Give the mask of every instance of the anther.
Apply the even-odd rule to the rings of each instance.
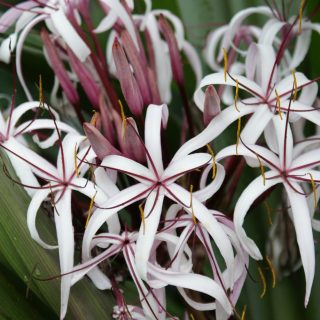
[[[295,72],[295,70],[292,70],[293,81],[293,85],[294,89],[293,96],[292,100],[295,101],[297,100],[298,87],[297,80]]]
[[[227,53],[225,48],[223,48],[224,62],[224,79],[226,83],[227,79],[227,74],[228,64],[228,60]]]
[[[262,286],[262,290],[260,296],[260,298],[263,298],[266,292],[266,287],[267,289],[265,276],[261,268],[259,267],[258,266],[259,275],[261,280]]]
[[[260,157],[259,157],[257,153],[256,156],[258,160],[261,173],[263,181],[263,185],[265,186],[265,181],[266,181],[264,168],[261,161]]]
[[[142,202],[139,206],[140,216],[142,221],[143,227],[143,234],[145,234],[145,215],[143,207],[143,203]]]
[[[93,207],[95,199],[97,192],[96,190],[95,193],[91,199],[89,207],[88,214],[86,222],[85,227],[86,228],[89,222],[93,209]]]
[[[216,176],[216,161],[214,152],[212,148],[208,143],[207,146],[208,151],[210,154],[212,158],[212,180],[214,180]]]
[[[74,165],[76,176],[79,177],[79,171],[77,161],[77,145],[75,145],[74,150]]]
[[[276,282],[276,273],[273,265],[271,259],[267,256],[265,257],[270,271],[271,271],[272,279],[272,288],[275,288]]]
[[[276,98],[276,104],[278,112],[279,115],[281,120],[282,120],[282,116],[281,107],[280,97],[277,91],[278,90],[275,90]]]
[[[235,91],[234,104],[237,111],[240,112],[240,110],[238,108],[237,103],[238,99],[239,87],[239,83],[237,79],[236,82],[236,86]]]
[[[126,115],[125,117],[124,109],[123,105],[120,99],[118,101],[120,107],[122,122],[122,138],[126,137],[125,136],[127,124]]]
[[[190,185],[190,204],[192,216],[192,219],[195,225],[198,223],[194,213],[193,204],[193,194],[192,196],[193,190],[193,185]]]
[[[311,173],[308,173],[309,177],[310,175],[310,180],[312,188],[314,199],[314,209],[316,209],[317,203],[317,199],[316,188],[314,179]]]
[[[241,320],[245,320],[246,314],[247,305],[244,305],[241,315]]]

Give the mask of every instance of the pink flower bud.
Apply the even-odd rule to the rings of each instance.
[[[211,120],[221,112],[220,101],[220,99],[214,87],[215,86],[209,85],[206,90],[205,93],[204,107],[203,116],[203,120],[205,125],[208,125]]]

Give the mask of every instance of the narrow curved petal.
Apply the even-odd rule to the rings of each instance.
[[[135,256],[135,262],[138,272],[140,276],[143,280],[147,281],[147,265],[150,255],[152,247],[154,243],[155,235],[158,229],[160,219],[161,215],[164,196],[155,191],[153,191],[147,198],[144,210],[145,214],[145,221],[141,223],[140,227],[139,234],[136,245]]]
[[[292,215],[296,233],[301,259],[305,274],[306,283],[305,306],[306,307],[308,303],[314,277],[315,269],[315,252],[310,215],[306,197],[293,191],[286,183],[285,187],[291,206]],[[303,192],[302,188],[296,183],[292,183],[295,189],[301,192]]]
[[[266,180],[264,186],[261,177],[258,177],[250,183],[248,187],[243,191],[238,200],[235,207],[234,214],[234,221],[235,229],[241,243],[245,249],[254,259],[259,260],[263,258],[258,248],[252,239],[247,236],[245,231],[243,228],[244,219],[254,201],[262,194],[270,188],[276,184],[281,182],[281,179]],[[271,170],[265,174],[266,179],[274,174]]]

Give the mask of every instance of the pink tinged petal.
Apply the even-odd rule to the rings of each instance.
[[[150,188],[143,184],[139,183],[123,190],[118,193],[109,199],[99,208],[94,211],[85,231],[83,240],[82,253],[83,260],[86,261],[90,258],[90,253],[91,243],[92,239],[96,233],[104,223],[119,211],[124,208],[135,202],[139,201],[140,199],[145,198]],[[102,209],[110,207],[112,209]]]
[[[278,152],[280,160],[280,163],[283,169],[288,168],[291,166],[293,151],[293,138],[291,129],[289,124],[288,122],[287,129],[286,131],[286,117],[284,114],[282,121],[279,116],[275,115],[273,118],[273,122],[275,131],[276,139],[277,137]]]
[[[25,1],[21,3],[14,6],[1,15],[0,20],[0,33],[5,33],[7,30],[9,28],[14,24],[17,19],[22,15],[24,11],[29,10],[38,5],[35,1]]]
[[[270,171],[265,173],[266,180],[264,185],[262,181],[261,177],[258,177],[250,183],[248,187],[243,191],[238,200],[235,207],[234,216],[234,221],[235,229],[240,241],[244,248],[254,259],[259,260],[263,259],[260,251],[252,239],[247,236],[245,231],[243,228],[244,219],[254,201],[262,194],[270,188],[278,183],[280,183],[282,180],[278,178],[277,179],[267,180],[270,177],[274,175],[274,172]]]
[[[140,116],[142,112],[143,108],[143,102],[142,98],[141,93],[136,80],[131,71],[131,69],[124,51],[117,38],[116,38],[113,45],[112,51],[115,64],[116,65],[117,75],[119,79],[123,94],[130,110],[135,116]]]
[[[36,220],[37,214],[42,204],[47,198],[51,192],[50,188],[45,188],[47,189],[41,189],[36,192],[33,196],[29,205],[27,212],[27,224],[31,237],[41,246],[46,249],[55,249],[59,247],[56,245],[50,245],[43,241],[40,236],[37,229],[36,224]]]
[[[112,110],[111,106],[107,104],[103,95],[103,94],[100,95],[99,104],[99,109],[101,117],[102,132],[103,134],[109,142],[113,145],[115,140],[115,134],[114,129],[112,125],[112,120],[110,112]]]
[[[195,217],[199,220],[209,233],[215,242],[223,257],[228,268],[232,268],[234,258],[233,251],[230,241],[220,225],[215,218],[202,203],[197,200],[197,198],[193,197],[193,210]],[[182,203],[188,206],[183,208],[190,214],[192,214],[192,211],[190,207],[190,193],[186,190],[174,183],[168,187],[170,194],[168,191],[166,195],[176,203],[178,198],[180,204]],[[172,196],[175,195],[175,197]]]
[[[72,51],[67,46],[67,51],[70,63],[74,72],[75,72],[90,102],[93,106],[94,108],[98,108],[99,104],[100,89],[95,80],[93,76],[86,66],[82,63]]]
[[[15,33],[14,33],[10,35],[10,36],[3,40],[0,46],[0,61],[4,62],[5,63],[9,63],[11,58],[11,55],[15,47],[17,38],[17,34]]]
[[[60,270],[62,274],[70,272],[73,268],[74,258],[74,236],[72,220],[71,205],[71,190],[66,189],[61,199],[59,193],[54,199],[60,198],[55,205],[55,212],[54,216],[56,228],[58,244],[59,246]],[[71,284],[72,274],[68,274],[61,278],[61,302],[60,317],[64,319],[67,309],[69,296],[70,292]]]
[[[200,167],[207,165],[212,159],[211,155],[210,155],[206,153],[197,153],[186,156],[182,159],[175,161],[170,163],[163,173],[162,178],[161,176],[161,181],[165,181],[167,183],[172,183],[186,173],[190,171],[192,171]]]
[[[152,102],[155,104],[161,104],[161,99],[159,90],[158,86],[155,72],[152,68],[148,67],[147,68],[147,76],[149,84],[151,94],[152,98]]]
[[[239,89],[244,90],[255,96],[255,95],[260,96],[264,96],[264,93],[261,87],[254,82],[241,75],[231,75],[233,79],[227,75],[227,82],[224,78],[224,73],[216,73],[208,75],[202,79],[198,89],[194,92],[194,100],[198,108],[203,112],[204,106],[205,94],[202,89],[210,85],[226,85],[236,87],[236,82],[232,79],[238,80],[239,85]]]
[[[203,111],[203,116],[204,124],[207,126],[214,117],[218,115],[221,111],[220,99],[218,94],[213,85],[210,85],[206,88],[205,93],[205,97]]]
[[[136,245],[135,256],[135,262],[138,273],[143,280],[147,281],[147,265],[155,239],[155,235],[158,229],[162,208],[164,197],[164,195],[159,194],[159,192],[154,191],[148,196],[144,209],[145,217],[145,221],[140,226],[139,234]]]
[[[125,50],[126,54],[133,69],[134,75],[140,90],[144,105],[147,105],[151,103],[151,95],[148,83],[147,77],[145,76],[147,71],[147,67],[144,62],[141,58],[141,56],[129,34],[125,29],[121,34],[121,38],[123,46]]]
[[[167,105],[163,104],[164,105],[153,105],[153,104],[148,107],[146,115],[145,126],[145,144],[150,156],[152,160],[148,159],[148,167],[152,170],[156,170],[155,174],[161,176],[163,171],[162,153],[161,140],[161,125],[163,122],[166,124],[168,114],[168,110]]]
[[[319,148],[314,149],[316,150],[310,150],[312,151],[305,152],[297,157],[297,158],[293,160],[291,166],[290,170],[294,170],[294,168],[300,167],[301,169],[305,169],[312,168],[318,166],[320,162],[319,153]]]
[[[41,35],[42,40],[44,43],[44,45],[53,69],[60,83],[64,93],[71,104],[76,105],[79,103],[79,97],[75,87],[70,79],[66,70],[58,54],[57,50],[52,41],[47,31],[42,28]]]
[[[126,118],[127,125],[126,129],[123,135],[122,125],[121,121],[117,127],[118,131],[118,140],[122,151],[124,155],[140,163],[146,162],[146,155],[145,148],[143,144],[142,140],[139,136],[138,129],[136,123],[133,118]]]
[[[271,45],[271,46],[275,44],[277,39],[277,35],[285,24],[286,23],[277,19],[270,19],[264,26],[262,30],[261,34],[259,38],[259,44],[267,45]]]
[[[307,120],[313,123],[317,126],[320,126],[320,113],[318,109],[314,109],[308,105],[303,104],[298,101],[296,101],[292,103],[291,107],[293,110],[297,110],[299,111],[294,111],[294,114],[298,115]]]
[[[167,284],[192,290],[206,294],[220,302],[223,307],[230,316],[232,313],[232,307],[229,301],[222,288],[213,280],[205,276],[200,275],[191,273],[188,274],[166,270],[155,266],[149,263],[149,271],[155,278],[167,283]]]
[[[101,160],[107,156],[112,154],[121,155],[121,152],[116,149],[99,131],[99,130],[89,123],[84,123],[83,128],[86,135],[87,136],[94,151],[97,155],[97,157]]]
[[[15,139],[10,139],[2,144],[6,152],[10,153],[23,161],[30,166],[31,170],[38,176],[42,178],[51,180],[58,178],[58,172],[56,168],[50,163],[46,160],[30,149],[20,143]]]
[[[59,34],[64,40],[81,62],[84,62],[91,53],[89,48],[77,33],[72,25],[64,13],[62,9],[56,11],[50,15],[53,24]]]
[[[258,48],[256,43],[252,43],[249,47],[245,62],[245,67],[247,79],[254,80],[255,72],[256,72],[257,64]]]
[[[147,168],[137,162],[125,157],[116,155],[111,155],[104,158],[101,164],[102,167],[105,167],[113,170],[117,170],[126,174],[132,177],[141,182],[151,185],[151,183],[155,181],[155,175]]]
[[[170,25],[166,20],[163,15],[160,15],[159,22],[159,26],[162,33],[168,45],[169,53],[171,62],[171,66],[174,80],[176,81],[178,85],[183,85],[184,81],[184,76],[183,67],[181,59],[180,52],[175,35]]]
[[[98,25],[94,30],[95,33],[101,33],[105,32],[113,27],[113,26],[116,22],[118,17],[117,18],[117,14],[114,11],[110,10],[106,16],[100,21]]]
[[[214,179],[212,179],[212,176],[209,176],[209,180],[210,182],[207,186],[206,183],[209,174],[212,170],[212,164],[208,165],[201,176],[200,183],[200,189],[192,194],[201,202],[204,202],[211,198],[220,188],[224,180],[225,176],[225,171],[223,166],[219,164],[216,164],[216,174]]]
[[[111,197],[120,192],[118,188],[107,173],[103,168],[97,168],[94,173],[95,175],[96,184],[99,186],[108,197]]]
[[[256,111],[256,106],[246,106],[239,102],[238,104],[240,112],[237,111],[233,105],[224,110],[214,118],[204,130],[199,134],[182,145],[176,153],[172,161],[175,161],[184,157],[185,156],[209,143],[222,133],[226,128],[239,118]]]
[[[187,41],[183,41],[183,44],[182,49],[190,64],[196,77],[196,85],[198,86],[202,78],[202,68],[200,59],[198,54],[194,47],[188,42]]]
[[[305,196],[297,193],[292,190],[291,187],[285,184],[286,191],[291,205],[292,215],[293,221],[295,228],[301,259],[305,274],[306,282],[305,307],[307,306],[309,299],[315,271],[315,253],[310,214]],[[295,189],[302,193],[304,192],[301,187],[296,183],[292,183]]]

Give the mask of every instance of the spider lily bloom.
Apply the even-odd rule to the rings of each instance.
[[[106,201],[107,197],[103,190],[90,181],[82,177],[88,167],[84,162],[84,158],[89,161],[96,157],[89,146],[80,147],[86,137],[69,133],[63,140],[60,145],[56,168],[44,159],[29,152],[29,154],[23,154],[23,159],[31,164],[32,168],[38,176],[47,181],[45,185],[38,188],[33,196],[28,208],[27,217],[28,228],[33,239],[46,249],[59,249],[60,265],[61,273],[67,273],[73,268],[74,260],[74,237],[72,220],[71,199],[72,191],[77,191],[92,199],[99,205]],[[50,245],[46,243],[41,239],[36,227],[36,217],[41,204],[49,198],[54,209],[54,217],[57,235],[58,246]],[[69,294],[72,283],[72,276],[70,275],[62,278],[61,285],[61,319],[66,313]],[[90,274],[92,279],[99,286],[109,286],[107,278],[102,284],[102,278],[100,272],[94,272]],[[119,232],[120,225],[116,215],[108,221],[109,229],[116,233]],[[76,157],[76,150],[81,147]]]
[[[13,7],[0,18],[0,26],[4,23],[6,27],[0,29],[3,32],[16,22],[16,33],[13,34],[17,37],[17,32],[20,31],[16,45],[16,61],[17,73],[28,100],[33,101],[32,97],[28,89],[23,76],[21,62],[22,51],[26,37],[35,26],[44,20],[48,27],[56,36],[64,41],[78,58],[80,61],[84,62],[90,54],[90,50],[86,43],[81,38],[76,31],[74,27],[67,17],[71,13],[74,15],[77,11],[77,5],[76,1],[61,1],[56,0],[41,2],[27,1]],[[20,14],[16,11],[19,10]],[[77,20],[75,23],[79,23]]]
[[[36,154],[28,148],[24,135],[32,133],[33,131],[46,130],[53,130],[52,134],[43,141],[39,141],[36,136],[33,136],[35,142],[42,148],[49,148],[55,143],[58,138],[58,135],[56,130],[76,133],[76,130],[64,123],[60,121],[57,113],[46,105],[39,101],[26,102],[14,108],[14,100],[13,100],[9,109],[9,114],[7,120],[4,113],[0,112],[0,145],[4,150],[8,156],[13,167],[22,185],[38,187],[39,183],[34,175],[31,165],[26,162],[20,157],[16,157],[16,152],[23,156],[23,153]],[[49,119],[38,119],[38,115],[44,110],[49,110],[50,114],[57,120]],[[20,121],[27,113],[35,110],[34,118],[20,123]],[[34,189],[26,188],[25,189],[30,196],[34,193]],[[43,105],[43,109],[39,106]]]
[[[217,161],[229,156],[238,154],[244,156],[253,158],[261,163],[262,176],[255,179],[243,192],[237,202],[234,214],[234,222],[236,231],[243,246],[252,257],[256,259],[262,259],[262,255],[252,239],[248,238],[243,228],[244,219],[253,202],[262,194],[267,190],[275,185],[280,183],[284,186],[291,209],[291,216],[295,229],[303,267],[305,272],[306,286],[305,305],[308,304],[311,289],[314,276],[315,260],[314,245],[311,222],[312,212],[314,209],[310,212],[306,195],[302,188],[301,184],[307,183],[311,184],[314,192],[316,192],[315,184],[320,182],[320,171],[313,169],[319,165],[319,148],[295,156],[295,149],[293,146],[293,139],[287,116],[283,115],[284,119],[282,121],[278,116],[274,116],[272,120],[274,127],[274,135],[269,143],[277,153],[263,147],[255,145],[239,145],[237,152],[235,146],[227,147],[219,152],[216,157]],[[262,166],[266,166],[269,170],[265,172]]]
[[[210,210],[210,213],[218,220],[225,231],[228,235],[236,252],[236,256],[234,262],[234,266],[231,270],[226,269],[222,272],[214,253],[209,235],[204,224],[198,222],[195,218],[185,214],[177,216],[178,212],[182,210],[181,206],[177,205],[173,205],[168,209],[165,221],[165,225],[159,233],[163,232],[177,234],[176,230],[182,228],[179,238],[179,241],[175,247],[168,242],[168,251],[171,259],[170,266],[173,270],[177,271],[181,270],[185,263],[183,265],[185,246],[193,234],[198,238],[202,245],[210,262],[211,270],[214,278],[224,291],[228,298],[231,305],[235,306],[239,296],[247,274],[247,267],[249,262],[248,255],[241,246],[237,238],[232,222],[227,219],[224,215],[217,211]],[[203,303],[197,302],[188,296],[182,288],[178,288],[178,290],[190,306],[195,309],[201,311],[207,311],[216,309],[216,316],[220,319],[228,319],[229,315],[219,302],[213,303]],[[193,194],[196,198],[196,193]]]
[[[189,214],[193,213],[190,207],[190,193],[174,182],[179,178],[190,172],[207,164],[213,159],[209,154],[201,153],[197,153],[185,156],[178,161],[172,161],[165,170],[163,167],[161,143],[161,124],[166,125],[168,114],[167,105],[150,105],[147,110],[145,125],[145,151],[148,162],[148,167],[145,167],[138,163],[130,159],[120,156],[114,155],[108,156],[102,161],[101,166],[110,169],[126,174],[139,182],[134,185],[122,190],[113,197],[106,201],[102,208],[98,208],[94,213],[89,223],[84,235],[83,248],[83,258],[85,261],[90,259],[90,244],[93,237],[105,221],[122,209],[133,203],[145,199],[145,205],[142,216],[142,221],[138,238],[135,258],[138,271],[142,279],[147,281],[147,264],[158,227],[162,209],[163,201],[165,196],[173,201],[182,205]],[[209,214],[208,209],[195,198],[193,204],[195,217],[200,221],[204,223],[209,233],[220,250],[228,268],[232,267],[234,258],[231,243],[224,231],[213,216]]]

